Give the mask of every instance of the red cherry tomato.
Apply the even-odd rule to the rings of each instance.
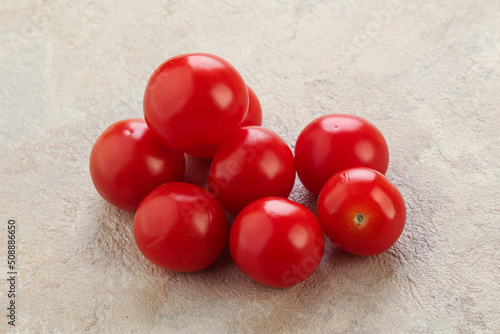
[[[269,196],[276,196],[287,197],[290,193],[294,184],[295,172],[293,154],[284,140],[275,133],[265,128],[256,126],[238,128],[229,138],[223,141],[212,162],[209,174],[209,189],[217,198],[228,212],[236,214],[248,204],[259,198]]]
[[[191,184],[180,182],[173,182],[162,185],[151,192],[141,203],[134,217],[134,235],[138,248],[149,261],[161,267],[171,270],[184,272],[199,271],[209,266],[219,257],[227,241],[229,229],[225,212],[221,205],[207,190]]]
[[[180,151],[191,151],[212,144],[221,142],[241,123],[248,109],[248,94],[246,86],[241,76],[233,66],[225,60],[215,55],[199,53],[178,55],[168,60],[158,67],[152,75],[147,85],[144,97],[144,113],[146,121],[151,130],[164,145]]]
[[[280,288],[292,286],[301,282],[308,278],[316,269],[321,260],[324,250],[323,232],[314,214],[304,206],[284,198],[274,197],[267,197],[255,201],[244,208],[236,218],[231,228],[229,239],[229,245],[232,258],[240,269],[247,275],[258,282],[267,286]]]
[[[262,126],[262,110],[260,102],[257,96],[251,87],[247,86],[249,98],[249,103],[248,110],[246,115],[242,121],[239,126],[241,127],[246,126]]]
[[[141,201],[151,190],[164,183],[172,181],[180,181],[184,178],[185,166],[184,153],[169,149],[158,142],[148,128],[144,119],[126,119],[113,124],[102,133],[93,146],[90,158],[90,171],[93,183],[98,192],[106,201],[119,208],[126,210],[135,210]]]
[[[350,253],[358,255],[373,255],[381,253],[390,248],[397,240],[404,229],[406,217],[406,210],[404,200],[395,186],[381,173],[372,169],[361,167],[346,170],[335,174],[325,185],[319,196],[317,210],[318,218],[325,233],[336,246]]]
[[[304,128],[297,140],[295,150],[296,167],[298,175],[304,186],[315,195],[319,194],[324,184],[336,173],[349,168],[358,167],[367,167],[375,169],[384,174],[388,167],[389,157],[388,146],[382,134],[373,124],[358,116],[341,114],[330,114],[315,119]]]
[[[260,103],[256,95],[252,89],[247,85],[249,97],[249,105],[247,113],[245,117],[239,126],[241,127],[246,126],[251,126],[253,125],[258,126],[262,125],[262,111]],[[217,143],[203,147],[194,151],[186,152],[188,154],[195,157],[199,158],[208,159],[212,159],[215,155],[221,143]]]

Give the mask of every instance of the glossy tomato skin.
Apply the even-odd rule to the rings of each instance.
[[[358,116],[342,114],[330,114],[319,117],[307,125],[300,134],[296,143],[295,154],[297,173],[304,186],[315,195],[319,195],[324,184],[336,173],[349,168],[360,167],[367,167],[375,169],[384,174],[387,170],[389,161],[389,153],[387,144],[381,132],[371,123],[365,119]]]
[[[134,236],[138,247],[141,252],[149,261],[158,266],[174,271],[189,272],[202,270],[214,262],[220,255],[227,242],[229,228],[225,212],[219,202],[205,189],[194,185],[182,182],[172,182],[163,185],[152,191],[141,203],[134,217]]]
[[[185,172],[185,163],[184,154],[170,149],[159,143],[148,128],[144,119],[128,119],[114,123],[103,132],[94,144],[90,158],[90,172],[95,188],[102,197],[112,205],[125,210],[135,210],[143,198],[152,190],[163,183],[182,180]]]
[[[225,209],[231,213],[236,214],[248,204],[261,197],[272,196],[288,197],[293,187],[295,178],[295,170],[293,154],[286,142],[271,130],[257,126],[250,126],[237,129],[229,138],[223,141],[212,162],[209,173],[208,180],[209,189],[221,203]]]
[[[262,108],[257,96],[251,88],[247,85],[249,97],[249,104],[247,113],[245,117],[239,126],[241,127],[246,126],[262,126]],[[205,159],[212,159],[215,155],[221,143],[213,144],[201,148],[194,151],[186,152],[188,154],[195,157]]]
[[[345,170],[334,175],[325,185],[318,198],[317,215],[324,232],[336,246],[350,253],[358,255],[374,255],[382,253],[391,247],[398,239],[404,229],[406,218],[406,207],[402,196],[395,186],[382,174],[375,170],[361,167]]]
[[[208,145],[221,142],[226,137],[241,123],[248,109],[248,92],[242,77],[230,63],[218,56],[201,53],[192,53],[177,56],[169,59],[157,68],[151,77],[147,85],[144,97],[144,113],[146,121],[157,138],[166,146],[181,151],[192,151]]]
[[[292,286],[301,282],[308,278],[316,269],[321,260],[324,250],[323,232],[314,214],[304,206],[284,198],[276,197],[266,197],[253,202],[243,209],[236,218],[231,228],[229,239],[229,246],[232,258],[240,269],[247,275],[256,281],[269,287],[283,288]]]

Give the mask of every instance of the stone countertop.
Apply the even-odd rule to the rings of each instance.
[[[500,2],[496,1],[266,1],[262,0],[192,1],[125,1],[13,0],[0,2],[0,169],[0,232],[1,302],[0,332],[15,331],[7,322],[7,224],[12,217],[17,225],[16,328],[19,333],[500,333],[500,226],[498,222],[500,167]],[[313,277],[289,289],[269,289],[245,277],[232,262],[227,250],[215,264],[202,272],[186,274],[159,269],[146,261],[135,247],[132,230],[133,213],[121,211],[104,202],[93,188],[87,162],[94,141],[109,124],[125,118],[142,117],[142,97],[148,77],[157,66],[170,56],[195,51],[217,54],[232,62],[259,97],[264,111],[264,125],[281,135],[292,148],[301,129],[315,117],[334,112],[354,114],[367,118],[382,131],[390,147],[389,179],[399,188],[406,201],[408,214],[406,229],[394,247],[379,256],[356,257],[335,249],[328,241],[323,259]],[[187,180],[203,185],[209,162],[188,158]],[[290,198],[315,210],[315,200],[297,180]]]

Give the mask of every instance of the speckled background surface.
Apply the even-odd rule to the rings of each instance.
[[[241,1],[134,1],[4,0],[0,2],[0,220],[0,306],[0,332],[12,331],[4,314],[7,303],[7,220],[15,217],[18,228],[18,272],[16,329],[20,333],[403,333],[500,333],[500,227],[499,223],[500,139],[500,1]],[[246,278],[232,262],[227,250],[213,266],[199,273],[178,274],[149,265],[136,248],[132,232],[133,213],[120,211],[104,202],[93,188],[87,164],[93,142],[108,125],[121,119],[142,116],[142,97],[149,75],[164,60],[176,54],[194,51],[210,52],[229,59],[259,96],[264,112],[264,125],[279,133],[292,147],[301,129],[315,117],[335,111],[363,116],[378,126],[388,141],[391,157],[388,175],[406,199],[408,214],[407,226],[397,244],[386,253],[372,257],[356,257],[337,250],[328,242],[322,263],[310,279],[290,289],[268,289]],[[187,181],[203,184],[210,163],[189,159]],[[290,197],[315,210],[314,199],[298,181]]]

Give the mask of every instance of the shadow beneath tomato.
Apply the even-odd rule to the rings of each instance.
[[[86,236],[80,239],[81,243],[73,246],[81,250],[82,257],[87,257],[91,263],[99,263],[99,267],[116,272],[140,272],[145,276],[171,275],[168,270],[156,266],[147,260],[139,250],[135,242],[133,230],[134,211],[126,211],[115,207],[100,198],[97,198],[89,204],[86,210],[87,214],[85,218],[92,222],[88,224],[86,230],[79,228],[79,232]]]
[[[224,272],[226,270],[235,266],[235,265],[230,254],[229,247],[227,243],[221,254],[217,260],[211,265],[205,269],[208,272],[212,273],[216,275],[220,272]]]
[[[184,180],[184,182],[194,184],[203,188],[208,189],[208,176],[212,160],[208,159],[202,159],[193,157],[189,155],[185,154],[186,164],[186,170]]]
[[[296,177],[294,186],[290,195],[288,198],[306,207],[316,215],[317,211],[317,203],[318,197],[307,190],[300,181],[299,177]]]
[[[234,276],[234,272],[239,271],[232,259],[230,253],[228,244],[227,243],[221,254],[216,261],[206,268],[202,270],[194,272],[178,272],[176,273],[179,278],[187,281],[208,282],[217,282],[221,283],[228,280],[229,278]]]
[[[369,256],[360,256],[351,254],[336,247],[330,242],[328,242],[328,247],[325,247],[325,255],[323,259],[327,265],[333,268],[334,275],[363,286],[370,288],[396,279],[398,270],[402,264],[400,260],[389,250],[381,254]]]
[[[232,223],[233,225],[235,218],[236,220],[237,215],[235,215],[226,211],[226,214],[229,226],[231,229]]]

